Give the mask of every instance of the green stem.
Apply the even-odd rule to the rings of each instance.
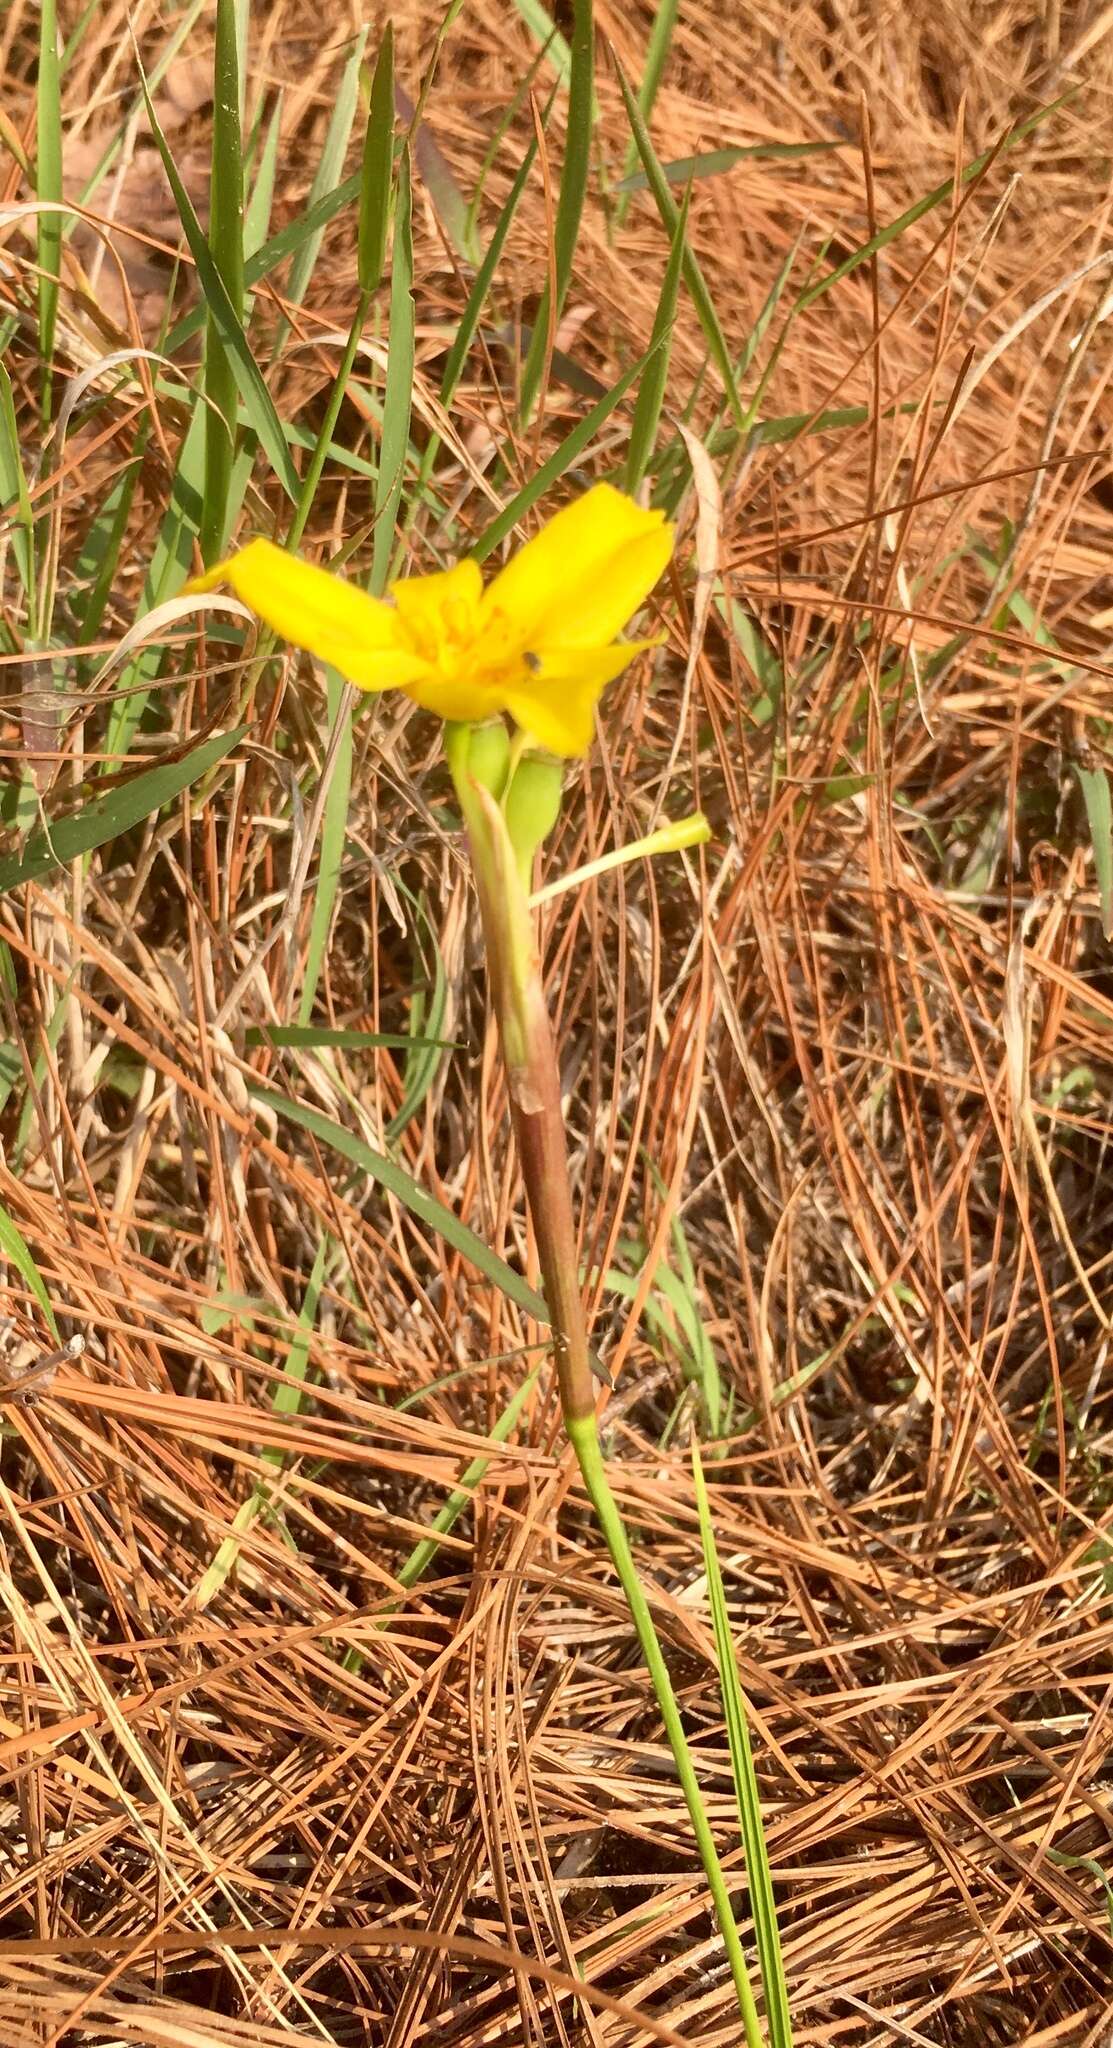
[[[470,771],[471,727],[453,726],[446,730],[446,753],[467,829],[486,947],[488,976],[508,1082],[512,1118],[524,1186],[535,1233],[564,1416],[593,1414],[594,1389],[578,1271],[577,1239],[571,1197],[559,1073],[536,948],[535,927],[504,814],[490,792]]]
[[[457,724],[446,729],[446,753],[468,834],[486,944],[489,985],[498,1022],[522,1177],[533,1224],[552,1332],[564,1424],[628,1605],[657,1699],[719,1923],[749,2048],[764,2048],[756,2006],[727,1887],[663,1655],[620,1514],[609,1484],[598,1437],[590,1359],[580,1283],[558,1066],[537,951],[535,926],[515,849],[532,849],[552,823],[552,778],[544,774],[515,807],[516,784],[528,761],[520,740],[511,747],[511,773],[503,808],[473,770],[471,727]]]
[[[640,1582],[621,1514],[609,1485],[595,1415],[565,1417],[566,1430],[575,1451],[580,1471],[625,1596],[644,1658],[650,1675],[717,1914],[749,2048],[764,2048],[756,2006],[720,1860],[702,1800],[673,1687],[645,1595]]]

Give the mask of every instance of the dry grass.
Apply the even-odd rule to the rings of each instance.
[[[1107,326],[1087,324],[1105,292],[1113,64],[1109,9],[779,4],[763,13],[685,4],[653,127],[662,157],[754,138],[841,142],[801,163],[750,163],[693,188],[691,230],[723,323],[739,347],[798,233],[838,256],[1068,85],[1078,93],[1024,145],[793,324],[763,411],[771,417],[864,402],[878,422],[757,448],[727,471],[719,548],[737,613],[713,612],[689,693],[681,685],[691,619],[690,545],[661,604],[671,653],[618,685],[550,866],[571,866],[696,797],[717,827],[704,860],[604,878],[545,912],[589,1267],[596,1272],[635,1234],[664,1251],[679,1211],[739,1429],[707,1467],[761,1776],[799,2044],[1108,2047],[1113,1448],[1107,1353],[1113,1230],[1113,979],[1073,760],[1109,758],[1113,404]],[[547,1376],[429,1576],[398,1603],[397,1570],[516,1386],[540,1332],[358,1172],[252,1108],[246,1082],[262,1076],[376,1141],[405,1093],[397,1054],[252,1051],[245,1027],[283,1020],[297,957],[261,952],[296,856],[289,767],[322,758],[323,701],[305,665],[263,685],[234,772],[180,800],[122,864],[100,858],[0,899],[17,981],[6,1029],[39,1065],[8,1103],[0,1192],[83,1356],[2,1413],[2,2044],[575,2043],[734,2042],[738,2027],[683,1808],[621,1601],[572,1477]],[[463,871],[442,819],[435,733],[409,707],[386,701],[360,725],[343,899],[322,997],[332,1023],[405,1030],[420,890],[441,938],[453,1054],[399,1141],[401,1163],[515,1264],[529,1261]],[[737,1835],[683,1428],[661,1444],[683,1377],[625,1305],[597,1288],[596,1340],[619,1382],[607,1415],[614,1476],[651,1576],[709,1807],[727,1852]],[[604,380],[646,345],[666,252],[644,194],[613,244],[593,198],[561,347]],[[455,23],[427,115],[464,191],[535,47],[508,0],[486,0]],[[303,203],[338,67],[317,6],[278,0],[258,24],[255,88],[285,88],[279,217]],[[273,383],[285,417],[317,418],[354,295],[354,248],[344,228]],[[134,400],[114,399],[82,431],[41,502],[57,514],[63,603],[90,512],[134,442]],[[437,488],[475,530],[490,513],[469,475],[505,422],[489,363],[475,353]],[[65,87],[74,150],[120,117],[111,96],[133,77],[122,8],[111,1]],[[417,214],[418,403],[433,390],[464,291],[425,201]],[[232,717],[240,676],[185,641],[158,701],[176,738]],[[130,623],[180,424],[167,407],[151,440],[106,641]],[[116,197],[154,240],[117,234],[147,322],[170,273],[143,138]],[[271,1409],[318,1246],[333,1246],[309,1354],[312,1396],[292,1421]],[[530,310],[546,273],[542,183],[534,181],[500,276],[505,319]],[[102,744],[98,704],[83,703],[39,777],[52,816]],[[10,118],[29,133],[35,21],[17,0],[0,28]],[[282,1512],[255,1520],[229,1583],[199,1612],[195,1589],[257,1478]],[[417,0],[396,7],[401,76],[415,94],[438,16]],[[316,535],[329,546],[367,519],[366,486],[329,475]],[[683,300],[669,392],[677,407],[700,375],[703,337]],[[636,75],[648,10],[600,5],[598,24]],[[108,347],[64,291],[61,346],[80,364]],[[764,723],[747,620],[790,680]],[[600,63],[601,130],[612,165],[626,153],[619,93]],[[40,1349],[51,1343],[13,1267],[2,1305]],[[10,660],[3,752],[13,779],[27,744]],[[1014,588],[1073,663],[1050,671],[1031,620],[1001,610]],[[174,147],[203,165],[206,110],[186,106]],[[528,116],[494,169],[483,219],[507,193]],[[8,230],[2,291],[13,304],[30,256]],[[553,386],[547,446],[584,402]],[[162,47],[166,13],[138,5],[143,47]],[[17,339],[9,363],[20,392],[38,373]],[[413,530],[419,564],[440,545],[424,512]],[[977,548],[999,551],[1013,532],[1001,590]]]

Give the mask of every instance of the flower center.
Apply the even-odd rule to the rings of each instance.
[[[479,628],[475,607],[464,598],[454,596],[443,599],[436,607],[406,607],[401,619],[404,635],[414,652],[447,675],[459,673],[470,644],[474,643]]]
[[[529,657],[523,655],[519,637],[510,621],[496,607],[489,615],[482,630],[474,636],[465,658],[466,671],[474,681],[503,684],[520,678]]]
[[[478,608],[464,598],[447,596],[436,609],[405,621],[405,628],[415,652],[435,666],[443,680],[495,687],[521,677],[526,663],[510,621],[497,610],[481,621]]]

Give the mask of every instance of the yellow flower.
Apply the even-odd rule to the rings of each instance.
[[[478,565],[467,558],[446,572],[400,579],[391,586],[390,601],[379,599],[259,538],[186,586],[189,591],[207,591],[224,582],[279,635],[322,659],[365,691],[400,688],[417,703],[447,719],[471,722],[504,710],[544,747],[562,756],[584,753],[592,741],[592,711],[604,687],[652,640],[624,642],[615,638],[658,580],[672,552],[673,530],[660,512],[646,511],[611,486],[601,483],[562,510],[504,567],[485,591]]]

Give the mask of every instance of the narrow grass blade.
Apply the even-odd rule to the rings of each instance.
[[[367,29],[361,29],[356,36],[337,91],[321,154],[310,189],[304,222],[309,222],[322,202],[330,202],[342,170],[359,100],[360,69],[367,40]],[[318,225],[305,227],[293,253],[286,296],[294,305],[300,305],[310,283],[323,240],[326,221]],[[353,197],[359,195],[359,176],[347,181]],[[254,282],[253,264],[250,258],[247,269],[248,282]]]
[[[659,0],[647,49],[641,84],[638,93],[638,108],[644,123],[649,124],[679,12],[679,0]],[[632,140],[628,147],[623,176],[616,188],[619,194],[615,225],[621,226],[629,202],[628,195],[639,184],[639,176],[634,173],[637,156],[637,144]],[[672,167],[665,165],[665,174],[670,175]]]
[[[567,40],[557,27],[543,0],[514,0],[518,13],[542,45],[542,52],[549,60],[563,85],[568,86],[571,77],[572,57]]]
[[[318,436],[306,470],[286,544],[293,549],[299,545],[307,523],[346,391],[372,298],[381,281],[384,269],[391,207],[394,135],[393,74],[393,35],[388,24],[374,74],[361,164],[357,247],[358,295],[345,348],[330,394]]]
[[[446,410],[450,407],[476,333],[505,241],[527,183],[537,151],[536,137],[530,141],[477,274],[446,359],[440,389],[440,402]]]
[[[770,1404],[775,1411],[786,1405],[805,1389],[818,1374],[830,1364],[835,1352],[829,1347],[819,1354],[773,1389]],[[732,1418],[732,1433],[740,1438],[763,1420],[764,1410],[754,1405]]]
[[[673,1215],[670,1232],[679,1273],[673,1305],[676,1316],[687,1337],[694,1369],[702,1391],[709,1435],[719,1436],[723,1421],[722,1380],[714,1348],[706,1332],[701,1311],[701,1292],[680,1216]]]
[[[838,141],[819,140],[792,144],[771,142],[725,148],[660,163],[661,174],[671,183],[685,184],[727,172],[741,161],[756,160],[790,161],[832,151],[842,146]],[[623,177],[615,189],[623,194],[648,189],[650,181],[646,173],[635,171]],[[646,113],[639,94],[639,105],[644,117]]]
[[[555,484],[578,459],[619,405],[629,389],[643,374],[653,355],[652,348],[632,364],[607,394],[569,433],[554,452],[483,532],[470,551],[481,563],[515,526],[526,511]]]
[[[76,606],[78,619],[76,637],[79,645],[93,641],[100,632],[115,579],[150,433],[150,419],[146,416],[139,427],[128,468],[116,481],[100,506],[82,541],[77,567],[77,590],[85,593]]]
[[[332,189],[323,191],[301,215],[274,233],[257,253],[245,262],[245,286],[250,289],[290,258],[311,254],[315,260],[326,229],[335,218],[360,198],[361,173],[355,172]],[[203,325],[207,313],[203,305],[192,309],[177,322],[166,337],[163,353],[176,355]],[[288,322],[281,332],[288,332]]]
[[[1107,772],[1103,767],[1084,767],[1076,761],[1074,767],[1083,794],[1093,851],[1100,901],[1103,933],[1106,939],[1113,939],[1113,809]]]
[[[715,1539],[698,1445],[693,1443],[693,1473],[724,1713],[745,1852],[755,1936],[765,1998],[769,2048],[792,2048],[792,2030],[774,1895],[744,1701],[739,1680]]]
[[[371,1177],[399,1200],[418,1220],[469,1261],[495,1287],[534,1318],[547,1324],[550,1319],[543,1298],[467,1226],[393,1161],[325,1115],[268,1088],[249,1083],[249,1091],[254,1100],[281,1117],[302,1127]]]
[[[373,595],[382,596],[387,584],[402,493],[409,438],[415,358],[415,310],[413,296],[413,257],[410,172],[407,153],[402,153],[398,168],[390,299],[389,351],[385,391],[379,467],[374,496],[374,532],[370,586]]]
[[[699,1387],[708,1434],[713,1438],[721,1433],[723,1417],[722,1384],[717,1360],[704,1328],[699,1308],[698,1289],[689,1265],[680,1278],[661,1259],[654,1273],[652,1285],[661,1302],[651,1293],[642,1306],[642,1319],[659,1341],[662,1349],[679,1355],[686,1381]],[[608,1292],[633,1303],[641,1290],[641,1280],[617,1267],[606,1268],[601,1283]],[[640,1269],[644,1267],[646,1246],[623,1244],[620,1253]]]
[[[955,188],[955,179],[949,177],[917,201],[900,216],[851,252],[836,268],[817,280],[803,292],[795,310],[802,311],[816,302],[880,251],[888,246],[928,213],[951,198]],[[1008,133],[999,144],[982,153],[963,169],[959,177],[959,184],[964,187],[980,175],[995,157],[1011,150],[1061,107],[1068,96],[1064,95],[1031,115]]]
[[[802,413],[756,421],[751,428],[740,430],[733,425],[711,430],[706,443],[709,454],[717,459],[731,455],[741,439],[749,435],[749,445],[755,448],[788,442],[801,437],[817,436],[834,431],[844,431],[865,424],[869,416],[869,408],[860,405],[832,409],[819,413]],[[678,437],[674,451],[672,447],[661,457],[655,502],[670,512],[674,511],[689,480],[687,453]],[[886,410],[882,417],[889,418],[916,410],[913,403]]]
[[[209,243],[212,261],[236,323],[242,323],[244,298],[243,177],[236,0],[217,0],[215,37]],[[206,566],[211,566],[222,554],[228,526],[228,504],[236,440],[237,382],[215,307],[210,303],[205,337],[204,390],[208,402],[205,417],[205,484],[200,533],[201,554]]]
[[[280,419],[221,276],[215,264],[155,112],[145,79],[144,96],[152,134],[159,150],[208,309],[226,349],[249,422],[291,502],[297,502],[299,482]]]
[[[60,1344],[61,1340],[53,1308],[46,1288],[26,1241],[5,1208],[0,1205],[0,1251],[18,1272],[39,1305],[55,1342]]]
[[[318,254],[326,229],[346,208],[358,200],[361,186],[361,172],[354,172],[340,183],[311,200],[302,214],[276,231],[245,266],[245,281],[250,288],[290,257],[300,257],[307,270],[305,282],[312,271],[307,259]],[[191,316],[187,316],[173,331],[168,347],[176,347],[193,331],[189,324]]]
[[[273,1414],[288,1415],[299,1413],[304,1397],[303,1385],[307,1370],[310,1338],[316,1321],[329,1243],[328,1236],[321,1239],[298,1317],[296,1333],[285,1361],[283,1379],[275,1389],[271,1404]],[[258,1516],[267,1506],[270,1496],[269,1487],[259,1482],[237,1512],[231,1533],[221,1544],[196,1589],[195,1604],[199,1609],[205,1608],[224,1584],[238,1557],[245,1537]],[[284,1455],[279,1447],[268,1445],[261,1452],[262,1461],[279,1470],[284,1462]]]
[[[28,1090],[22,1105],[15,1136],[11,1149],[11,1167],[18,1176],[23,1171],[26,1154],[37,1112],[36,1098],[40,1096],[48,1070],[48,1057],[55,1055],[68,1015],[74,978],[71,972],[42,1034],[43,1041],[33,1063],[32,1073],[34,1086]]]
[[[490,1464],[490,1455],[484,1451],[471,1460],[461,1475],[459,1482],[433,1520],[430,1535],[421,1539],[411,1552],[397,1574],[400,1585],[408,1590],[420,1579],[439,1551],[442,1537],[449,1533],[470,1503]],[[536,1384],[538,1374],[534,1370],[520,1385],[490,1431],[490,1441],[501,1444],[508,1440]],[[363,1666],[364,1654],[353,1646],[344,1654],[343,1669],[357,1673]],[[376,1625],[381,1628],[399,1603],[392,1602],[387,1616],[379,1618]]]
[[[38,73],[36,95],[36,188],[38,200],[49,203],[37,222],[39,347],[43,378],[43,419],[51,417],[52,369],[58,307],[63,218],[55,209],[63,201],[61,109],[61,91],[56,0],[40,0]]]
[[[20,853],[0,858],[0,894],[36,879],[58,865],[67,863],[120,836],[163,807],[227,756],[246,734],[246,726],[210,738],[179,759],[131,777],[128,781],[85,804],[82,809],[51,824],[49,832],[34,833]]]
[[[29,187],[34,190],[36,183],[35,165],[27,153],[20,133],[8,114],[0,106],[0,141],[18,166]]]
[[[277,172],[283,101],[281,93],[276,99],[263,141],[250,197],[245,206],[243,222],[243,245],[244,263],[261,248],[268,234]]]
[[[341,727],[322,819],[319,859],[304,977],[298,1007],[298,1023],[306,1027],[311,1016],[327,947],[337,897],[345,847],[353,761],[352,713],[348,686],[336,670],[326,670],[330,744],[338,719]]]
[[[9,1042],[0,1042],[0,1112],[3,1111],[17,1086],[24,1080],[24,1068],[17,1046]]]
[[[679,285],[685,250],[689,197],[686,193],[677,219],[652,331],[649,360],[638,390],[627,453],[626,488],[632,495],[642,480],[654,449],[667,383],[673,326],[676,314]]]
[[[1110,1938],[1113,1942],[1113,1886],[1097,1858],[1092,1856],[1077,1856],[1064,1852],[1048,1849],[1046,1853],[1048,1861],[1058,1867],[1068,1869],[1082,1868],[1093,1876],[1104,1891]]]
[[[736,367],[736,377],[740,382],[748,371],[763,341],[784,293],[802,244],[803,229],[789,249],[764,301],[762,308],[749,334]],[[750,404],[749,415],[751,423],[755,417],[771,372],[767,369]],[[791,321],[798,309],[794,308],[786,322],[773,352],[774,358],[783,347]]]
[[[765,2048],[745,1956],[728,1887],[687,1740],[683,1720],[646,1595],[638,1573],[624,1521],[612,1491],[599,1441],[595,1412],[565,1416],[566,1429],[621,1585],[656,1697],[713,1900],[737,1998],[747,2048]]]
[[[294,1414],[300,1411],[304,1396],[301,1384],[289,1385],[286,1381],[304,1382],[306,1376],[310,1335],[315,1324],[330,1239],[326,1235],[319,1245],[298,1319],[298,1330],[284,1367],[286,1380],[275,1389],[272,1404],[273,1411],[278,1414]],[[276,1447],[267,1447],[261,1452],[265,1461],[278,1467],[283,1463],[283,1453]]]
[[[27,603],[27,617],[33,618],[36,610],[35,595],[36,582],[33,514],[24,469],[12,384],[6,367],[0,360],[0,509],[5,520],[10,520],[12,549],[17,570]]]
[[[370,301],[370,294],[360,290],[345,347],[330,392],[322,422],[306,466],[293,519],[286,538],[286,546],[293,551],[299,546],[311,512],[329,451],[335,445],[333,437],[351,375]]]
[[[462,263],[474,268],[483,258],[473,211],[465,200],[447,159],[428,121],[414,118],[417,110],[402,86],[396,82],[394,89],[395,106],[399,117],[410,129],[414,169],[424,185],[445,234]]]
[[[99,8],[100,0],[86,0],[86,4],[78,16],[63,48],[60,62],[62,76],[64,77],[79,49],[93,17]]]
[[[486,183],[492,167],[501,157],[503,141],[532,89],[535,76],[545,56],[545,52],[542,48],[537,54],[498,121],[475,176],[474,188],[469,205],[469,220],[472,230],[476,231]],[[554,87],[542,120],[542,126],[547,125],[548,115],[559,87]]]
[[[738,387],[731,356],[707,285],[693,251],[685,245],[683,269],[685,281],[710,351],[719,371],[725,394],[736,423],[741,427],[745,418],[745,410]],[[620,87],[637,149],[660,216],[671,238],[676,234],[679,210],[654,149],[647,127],[624,73],[617,66]]]
[[[176,22],[173,32],[141,84],[141,92],[155,92],[187,42],[200,16],[209,4],[209,0],[193,0]],[[100,158],[79,194],[79,205],[87,207],[119,155],[135,114],[138,102],[134,101],[118,115],[110,137]],[[194,332],[202,321],[205,313],[203,307],[194,314]],[[67,225],[68,234],[76,223],[76,218]],[[98,12],[104,0],[94,0]]]
[[[170,497],[144,584],[140,616],[177,593],[189,572],[193,538],[199,526],[203,496],[205,427],[202,408],[197,406],[179,451]],[[154,684],[164,655],[158,644],[143,648],[119,675],[108,721],[104,747],[106,772],[111,772],[113,763],[126,758],[149,701],[148,685]]]
[[[784,689],[784,675],[780,660],[752,617],[741,602],[733,598],[728,601],[720,592],[716,596],[715,603],[722,616],[727,619],[747,665],[758,684],[759,694],[749,701],[748,714],[758,727],[767,725],[781,706]]]
[[[387,23],[371,83],[369,110],[362,157],[357,250],[357,269],[360,292],[368,295],[377,290],[384,273],[391,202],[394,130],[393,30]]]
[[[544,289],[522,378],[521,409],[523,419],[530,413],[542,379],[550,328],[560,316],[570,280],[590,171],[590,157],[594,115],[594,25],[593,0],[574,0],[566,142],[554,228],[554,279]]]
[[[432,987],[427,990],[419,983],[412,998],[411,1020],[414,1033],[405,1066],[402,1104],[387,1126],[387,1137],[395,1144],[420,1107],[439,1069],[441,1040],[437,1036],[445,1015],[447,998],[447,977],[435,929],[422,898],[405,891],[414,908],[418,931],[423,931],[433,959]],[[424,949],[419,938],[419,972],[425,969]]]
[[[1113,939],[1113,809],[1107,772],[1102,766],[1076,758],[1072,763],[1083,797],[1094,857],[1104,937]],[[1017,619],[1023,630],[1057,656],[1059,651],[1053,635],[1022,590],[1017,588],[1009,592],[995,625],[1006,626],[1010,614]],[[988,550],[978,547],[974,552],[990,575],[996,577],[1002,562]],[[1051,672],[1066,677],[1072,673],[1069,662],[1060,656],[1048,665]]]
[[[440,1547],[439,1538],[450,1531],[472,1498],[490,1463],[488,1454],[479,1454],[465,1469],[457,1486],[431,1524],[432,1534],[418,1543],[397,1574],[399,1581],[404,1588],[411,1588],[426,1570]],[[496,1421],[490,1433],[491,1440],[500,1444],[508,1440],[536,1383],[536,1370],[524,1380]]]
[[[291,547],[300,543],[334,432],[372,294],[383,277],[391,203],[394,134],[393,35],[388,24],[374,73],[362,161],[358,235],[359,294],[347,344],[316,444],[308,464],[289,538]],[[385,585],[408,445],[414,359],[410,193],[405,156],[399,174],[398,213],[391,292],[391,338],[375,499],[376,515],[382,512],[382,527],[376,526],[372,564]],[[322,820],[320,857],[304,978],[297,1016],[303,1025],[309,1022],[325,957],[338,891],[346,838],[353,755],[352,692],[338,673],[329,669],[327,678],[331,773]],[[390,490],[388,463],[397,463],[397,491]]]
[[[458,1049],[458,1041],[428,1037],[420,1038],[408,1033],[383,1033],[343,1027],[313,1025],[270,1025],[249,1027],[243,1036],[246,1047],[290,1048],[307,1050],[326,1049],[361,1050],[384,1048],[409,1051],[421,1046],[440,1051]]]

